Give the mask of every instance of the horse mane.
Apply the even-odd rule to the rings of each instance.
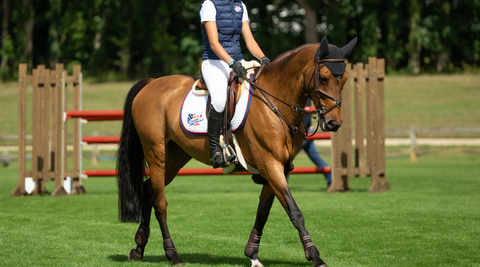
[[[308,47],[321,45],[318,43],[312,43],[310,44],[305,44],[292,50],[287,51],[281,54],[271,62],[280,61],[282,61],[283,60],[292,54],[295,53],[299,52],[299,51],[304,49]]]

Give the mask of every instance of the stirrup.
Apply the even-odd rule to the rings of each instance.
[[[222,151],[223,149],[223,157],[225,162],[225,166],[228,166],[238,164],[238,159],[236,154],[233,148],[229,145],[224,145]],[[227,155],[227,151],[229,152],[230,156]]]

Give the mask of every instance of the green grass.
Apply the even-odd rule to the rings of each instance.
[[[385,82],[386,86],[385,91],[386,128],[409,128],[411,124],[421,128],[442,127],[476,127],[480,126],[480,116],[475,115],[480,113],[480,75],[470,74],[466,75],[433,75],[411,76],[387,76]]]
[[[387,193],[367,194],[371,179],[350,179],[351,191],[337,194],[326,194],[324,178],[318,175],[291,175],[289,184],[293,195],[304,215],[307,228],[323,258],[331,266],[480,266],[480,193],[480,156],[461,153],[440,153],[421,157],[418,164],[411,164],[407,158],[387,159],[387,179],[393,189]],[[84,179],[84,185],[88,191],[87,195],[52,198],[48,196],[13,198],[8,196],[15,186],[17,173],[15,163],[10,168],[0,168],[0,266],[170,266],[163,253],[161,234],[156,221],[152,220],[152,233],[146,250],[145,261],[141,263],[128,263],[126,254],[135,246],[133,238],[138,225],[121,223],[117,219],[117,191],[114,178]],[[249,260],[243,256],[243,250],[253,224],[261,188],[253,183],[249,176],[178,177],[167,189],[168,217],[171,234],[183,260],[190,266],[250,266]],[[265,266],[312,266],[304,257],[298,235],[281,206],[275,201],[260,245],[260,257]],[[303,153],[295,161],[296,166],[311,164]],[[103,162],[99,168],[111,168],[113,162]],[[49,182],[46,187],[51,191],[54,182]],[[84,160],[85,168],[90,168],[88,160]],[[190,167],[203,165],[193,161]]]

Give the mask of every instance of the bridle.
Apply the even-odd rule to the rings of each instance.
[[[307,87],[309,87],[313,79],[314,81],[313,85],[310,89],[306,94],[306,96],[312,99],[311,94],[314,90],[320,103],[321,101],[321,94],[335,102],[334,105],[325,111],[323,106],[319,109],[315,110],[321,120],[324,116],[335,108],[341,108],[342,100],[342,94],[340,91],[340,98],[338,99],[321,89],[319,85],[319,73],[321,68],[326,65],[321,63],[326,62],[344,62],[346,59],[316,59],[315,69],[309,82]]]
[[[346,59],[319,59],[319,56],[315,64],[315,68],[307,87],[307,89],[314,80],[313,86],[309,89],[305,95],[312,99],[311,94],[314,90],[320,102],[322,93],[326,97],[334,101],[335,105],[325,111],[323,106],[315,111],[308,111],[300,107],[293,104],[289,104],[268,92],[261,88],[256,83],[258,77],[265,66],[258,67],[260,68],[253,80],[246,77],[240,77],[251,84],[255,88],[259,90],[267,102],[269,106],[278,117],[283,120],[292,131],[293,134],[298,133],[305,139],[308,137],[313,136],[318,130],[320,123],[320,121],[324,116],[335,108],[340,108],[342,101],[342,93],[338,99],[326,92],[319,87],[319,70],[326,65],[322,62],[344,62]],[[318,115],[316,131],[309,135],[307,129],[305,129],[305,133],[299,131],[299,127],[303,120],[301,119],[299,125],[293,125],[280,113],[278,109],[270,100],[266,95],[267,94],[284,104],[291,107],[294,112],[301,116],[304,114],[308,114],[312,115],[314,114]]]

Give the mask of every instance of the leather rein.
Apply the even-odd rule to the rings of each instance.
[[[324,116],[335,108],[340,108],[342,101],[342,93],[338,99],[323,90],[319,86],[319,70],[326,65],[322,62],[344,62],[346,59],[319,59],[321,60],[316,60],[315,69],[309,82],[307,87],[309,87],[313,79],[313,85],[305,95],[310,98],[313,91],[315,91],[318,98],[321,101],[321,94],[334,101],[335,105],[325,111],[323,106],[315,111],[308,111],[300,107],[293,104],[290,104],[282,100],[261,88],[256,83],[257,80],[265,65],[261,66],[254,79],[254,80],[245,77],[241,77],[261,92],[268,105],[272,110],[291,130],[293,134],[298,133],[305,139],[314,135],[318,130],[320,123],[320,121]],[[274,98],[278,101],[286,105],[291,107],[293,111],[301,117],[304,114],[315,114],[319,117],[316,118],[317,124],[316,130],[312,134],[308,135],[308,129],[305,129],[305,133],[299,130],[300,123],[304,123],[302,119],[297,125],[294,125],[288,121],[266,95]]]

